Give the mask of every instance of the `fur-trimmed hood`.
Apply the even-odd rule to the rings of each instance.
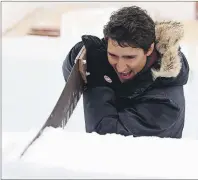
[[[163,21],[165,22],[156,22],[156,26],[155,30],[156,36],[156,42],[155,46],[157,51],[159,52],[161,56],[160,61],[160,68],[158,69],[152,68],[152,72],[153,78],[154,80],[159,77],[171,78],[175,78],[179,75],[182,70],[182,68],[186,68],[187,77],[188,75],[189,68],[187,62],[183,62],[184,60],[187,61],[186,60],[183,54],[179,51],[180,47],[180,42],[183,37],[184,34],[184,30],[183,25],[179,22],[167,21]],[[186,67],[183,66],[187,65],[186,66]]]

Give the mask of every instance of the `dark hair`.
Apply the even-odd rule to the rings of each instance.
[[[122,8],[117,11],[113,12],[110,18],[110,21],[104,26],[104,30],[103,31],[105,39],[111,38],[111,39],[115,41],[122,47],[130,46],[133,47],[140,48],[147,52],[153,42],[155,42],[155,24],[151,17],[147,14],[146,10],[144,10],[139,7],[135,6],[130,6],[132,7],[126,7]]]

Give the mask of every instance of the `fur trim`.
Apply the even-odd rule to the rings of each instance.
[[[179,52],[178,51],[179,47],[179,43],[182,38],[184,34],[184,30],[182,24],[178,22],[166,21],[168,22],[156,22],[155,32],[156,34],[156,48],[157,50],[161,55],[160,69],[156,69],[152,68],[152,71],[154,80],[158,77],[177,77],[181,69],[182,64],[180,60]]]

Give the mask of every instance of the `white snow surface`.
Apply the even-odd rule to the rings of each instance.
[[[28,36],[17,38],[3,38],[2,57],[2,142],[3,159],[2,170],[3,178],[110,178],[198,178],[198,132],[197,107],[198,96],[196,95],[198,88],[198,75],[196,71],[198,64],[196,61],[197,57],[197,47],[187,44],[181,46],[188,59],[191,67],[189,82],[185,87],[186,105],[186,121],[183,136],[184,138],[179,140],[173,139],[163,139],[152,137],[144,137],[140,138],[126,137],[113,134],[102,136],[95,133],[89,134],[85,133],[85,128],[82,99],[81,99],[74,112],[65,129],[58,129],[48,128],[39,139],[35,142],[22,159],[19,159],[19,155],[32,138],[34,137],[49,115],[54,107],[64,87],[64,81],[62,73],[62,63],[68,51],[75,42],[69,43],[58,38],[51,38]]]
[[[24,157],[20,161],[16,159],[12,161],[13,157],[10,156],[8,150],[3,151],[4,162],[7,158],[7,160],[3,167],[4,178],[12,177],[10,170],[14,165],[19,166],[14,171],[20,171],[23,167],[23,171],[17,176],[21,177],[25,175],[29,178],[27,171],[35,171],[39,169],[42,176],[46,177],[50,177],[57,173],[60,177],[62,175],[61,171],[65,172],[65,177],[72,176],[71,172],[76,172],[72,175],[78,176],[80,172],[86,177],[92,176],[90,177],[107,176],[113,178],[117,177],[140,178],[197,178],[198,176],[197,168],[198,164],[198,158],[197,154],[198,150],[198,141],[187,139],[182,140],[153,138],[144,137],[140,138],[126,137],[113,134],[104,136],[93,133],[87,133],[67,132],[61,129],[47,128],[38,141],[32,146]],[[17,138],[22,142],[22,136],[26,134],[16,134],[15,138]],[[16,151],[20,151],[18,146],[23,144],[18,143],[12,145],[18,148]],[[31,174],[31,177],[39,176],[39,172],[36,174]],[[53,171],[49,175],[47,169]],[[7,163],[11,160],[11,164]],[[11,139],[14,136],[10,136]]]

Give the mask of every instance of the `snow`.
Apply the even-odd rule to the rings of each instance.
[[[67,38],[52,38],[29,36],[15,38],[2,38],[2,132],[2,157],[3,161],[2,166],[2,170],[3,178],[63,178],[166,178],[198,178],[198,158],[197,154],[198,150],[198,133],[197,106],[198,96],[196,96],[198,89],[198,74],[196,71],[198,64],[196,60],[198,57],[198,47],[190,44],[183,44],[182,48],[188,59],[191,67],[189,83],[185,86],[186,106],[186,121],[183,136],[184,138],[180,140],[170,139],[163,139],[151,137],[145,137],[139,138],[127,137],[111,134],[105,136],[101,136],[94,133],[90,134],[85,133],[85,129],[82,98],[79,102],[65,129],[58,129],[48,128],[43,134],[27,152],[23,158],[19,160],[19,156],[23,149],[36,134],[53,109],[62,91],[65,84],[62,73],[62,63],[68,51],[75,42],[67,41]]]
[[[3,38],[1,42],[3,43],[2,50],[2,104],[3,120],[2,125],[4,131],[26,131],[42,126],[44,118],[45,120],[51,112],[62,91],[65,84],[62,73],[62,63],[70,46],[60,39],[29,36],[17,38]]]
[[[198,141],[189,139],[183,139],[182,141],[173,139],[150,138],[146,137],[139,138],[127,137],[116,135],[111,135],[101,136],[94,133],[90,134],[86,133],[69,132],[59,129],[48,128],[36,143],[31,147],[27,153],[21,160],[9,161],[10,156],[3,153],[4,161],[6,162],[3,166],[3,178],[10,178],[15,177],[20,178],[31,178],[41,177],[46,178],[59,177],[61,176],[65,178],[72,177],[90,177],[95,178],[101,177],[117,178],[119,177],[130,178],[197,178],[198,176],[197,168],[198,164],[198,158],[197,154],[198,150]],[[30,170],[30,174],[26,172]],[[21,139],[21,137],[17,137],[16,133],[17,138]]]
[[[113,7],[111,8],[103,7],[101,12],[101,8],[93,8],[95,9],[88,8],[80,10],[74,10],[63,14],[61,24],[61,38],[66,40],[73,41],[73,40],[77,42],[81,40],[81,35],[84,34],[89,34],[94,35],[101,38],[103,37],[103,26],[107,23],[110,16],[112,12],[116,11],[118,8]],[[78,21],[78,23],[75,22],[77,21],[73,21],[73,17],[77,17]],[[68,29],[68,25],[69,23],[70,27]],[[91,21],[91,26],[90,24]]]

